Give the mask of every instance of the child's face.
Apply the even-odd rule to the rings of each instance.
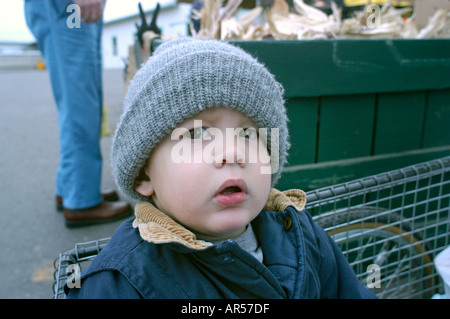
[[[136,191],[145,196],[152,196],[155,204],[159,209],[196,234],[199,238],[212,241],[236,237],[245,231],[246,225],[256,217],[265,205],[271,188],[271,174],[262,173],[263,166],[271,165],[266,160],[269,156],[264,142],[257,136],[258,128],[252,120],[240,112],[225,108],[213,108],[202,112],[182,123],[178,129],[182,133],[166,137],[153,151],[145,171],[150,180],[141,182]],[[230,138],[230,132],[236,132],[237,137]],[[240,132],[235,128],[252,129]],[[184,132],[185,138],[177,139]]]

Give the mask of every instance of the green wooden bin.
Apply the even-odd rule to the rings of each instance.
[[[416,40],[395,39],[371,40],[341,40],[263,41],[234,42],[263,62],[284,86],[292,145],[288,164],[277,186],[281,190],[295,188],[310,190],[375,174],[442,157],[450,154],[450,39]]]
[[[370,40],[352,39],[339,40],[231,41],[263,62],[284,87],[291,140],[289,161],[277,186],[280,190],[299,188],[306,191],[367,176],[450,155],[450,39],[417,40],[395,39]],[[161,42],[154,41],[154,47]]]

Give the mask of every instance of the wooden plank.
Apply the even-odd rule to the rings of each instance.
[[[419,149],[421,143],[423,120],[425,114],[426,98],[426,92],[422,91],[416,92],[409,92],[387,93],[379,94],[378,98],[376,126],[376,131],[374,139],[374,155],[384,154],[392,152],[399,152],[409,150]]]
[[[441,146],[450,144],[450,89],[443,90],[429,91],[427,110],[424,128],[423,143],[423,148],[430,147]]]
[[[441,147],[395,153],[342,160],[323,163],[302,165],[286,167],[283,172],[281,178],[275,187],[280,190],[284,190],[296,188],[305,190],[306,191],[369,176],[431,160],[440,158],[446,156],[450,156],[450,146]]]
[[[326,96],[321,98],[319,131],[317,157],[317,162],[331,161],[355,157],[369,156],[371,152],[372,139],[374,119],[375,95],[371,94],[368,95]]]
[[[229,41],[239,46],[262,61],[283,85],[286,91],[286,98],[302,96],[314,96],[408,91],[450,88],[450,40],[444,39],[419,40],[413,39],[376,39],[366,40],[344,39],[329,39],[327,40],[291,40]]]
[[[289,165],[294,165],[314,163],[315,159],[318,114],[318,98],[291,98],[286,103],[287,115],[289,119],[288,127],[289,127],[291,146],[288,159]]]
[[[275,76],[284,86],[286,93],[285,98],[333,95],[428,90],[450,88],[450,39],[376,39],[366,40],[344,39],[328,39],[326,40],[272,40],[250,41],[228,41],[239,46],[260,60]],[[152,51],[161,44],[162,40],[152,41]]]

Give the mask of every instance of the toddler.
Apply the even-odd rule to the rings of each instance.
[[[274,188],[286,161],[289,139],[282,87],[262,64],[238,47],[220,41],[183,38],[162,43],[134,77],[125,99],[125,110],[116,131],[112,148],[112,166],[116,182],[122,192],[138,201],[135,208],[135,217],[122,224],[113,235],[109,243],[81,275],[81,288],[66,289],[69,298],[368,298],[374,298],[373,294],[357,280],[356,276],[333,240],[313,222],[305,207],[305,193],[299,190],[280,192]]]

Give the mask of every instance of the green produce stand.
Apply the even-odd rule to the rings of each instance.
[[[256,57],[266,65],[284,87],[291,139],[289,162],[277,186],[280,190],[299,188],[307,191],[383,172],[450,155],[450,39],[415,40],[397,39],[337,39],[339,40],[231,41]],[[152,46],[156,46],[162,42],[155,40]]]
[[[262,41],[234,42],[263,62],[284,86],[292,145],[288,164],[277,186],[281,190],[293,188],[309,190],[327,186],[445,156],[450,154],[450,40],[444,39],[420,40],[390,39],[376,40],[342,40]]]

